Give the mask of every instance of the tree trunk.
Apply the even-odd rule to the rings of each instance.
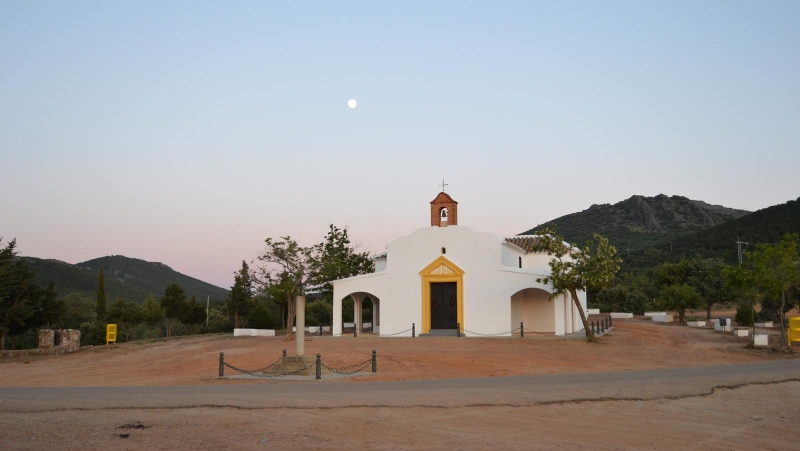
[[[711,316],[711,312],[713,303],[709,302],[707,304],[707,320],[709,320],[710,322]]]
[[[678,310],[679,318],[679,322],[684,322],[685,320],[685,310],[681,309],[682,310]],[[710,309],[709,307],[709,311],[710,313]]]
[[[0,351],[4,351],[5,349],[5,337],[6,333],[7,332],[4,331],[0,332]]]
[[[586,317],[575,290],[571,289],[569,292],[572,299],[577,308],[581,318],[584,328],[587,339],[591,341],[595,341],[596,337],[589,327]]]
[[[754,339],[755,341],[755,310],[754,312],[755,307],[755,303],[754,301],[751,305],[751,331],[750,336],[751,334],[750,342],[751,340],[751,345],[755,346]]]

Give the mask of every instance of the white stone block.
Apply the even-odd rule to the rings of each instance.
[[[757,322],[755,323],[755,327],[764,327],[766,328],[773,327],[773,323],[772,321],[768,321],[766,322]]]
[[[754,333],[754,345],[757,346],[768,346],[768,335],[764,334],[760,334],[756,333],[755,335]]]
[[[718,319],[720,318],[713,318],[709,321],[713,324],[718,324],[720,320]]]
[[[320,326],[309,326],[307,329],[309,333],[313,334],[315,333],[319,334],[320,330]],[[331,327],[326,326],[322,326],[323,333],[324,332],[329,332],[330,328]]]
[[[610,314],[611,318],[616,319],[632,319],[634,314],[630,313],[618,312],[613,312],[611,313]]]
[[[748,337],[749,335],[749,330],[747,329],[738,329],[734,330],[734,335],[740,337]]]
[[[587,314],[590,315],[599,315],[600,313],[600,309],[587,309]]]
[[[296,333],[297,331],[297,329],[295,325],[292,330],[292,332]],[[309,332],[309,327],[305,327],[304,330],[305,332]]]
[[[657,322],[669,323],[673,322],[673,315],[661,314],[654,314],[656,315],[652,315],[652,321]]]
[[[367,329],[371,327],[372,325],[372,323],[363,323],[362,326],[363,329]]]
[[[234,329],[234,335],[235,337],[240,336],[256,336],[256,333],[254,329],[246,329],[240,328],[238,329]]]
[[[705,327],[706,323],[705,321],[687,321],[687,325],[690,327]]]
[[[343,323],[343,327],[346,328],[352,328],[354,327],[354,323]]]
[[[666,315],[666,312],[645,312],[644,315],[646,317],[652,317],[658,315]]]
[[[731,332],[733,327],[729,321],[726,325],[725,327],[721,326],[719,322],[714,323],[714,327],[715,331]]]

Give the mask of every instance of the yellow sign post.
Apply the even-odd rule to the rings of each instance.
[[[110,342],[112,342],[116,343],[117,339],[117,325],[115,324],[107,324],[106,337],[107,346]]]
[[[794,317],[789,318],[788,339],[790,347],[793,342],[800,342],[800,317]]]

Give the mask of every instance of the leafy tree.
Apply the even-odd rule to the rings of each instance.
[[[318,263],[315,259],[315,247],[305,247],[301,246],[289,236],[274,240],[268,237],[265,241],[265,249],[258,257],[262,264],[260,269],[262,284],[269,287],[265,290],[276,297],[272,299],[282,299],[286,306],[286,332],[287,340],[291,340],[295,314],[295,297],[302,293],[302,287],[310,281],[314,270]]]
[[[64,296],[63,301],[65,305],[65,313],[62,319],[62,324],[65,328],[72,329],[80,329],[82,324],[91,322],[96,319],[96,305],[95,300],[83,296],[77,292],[73,292]]]
[[[233,319],[235,329],[240,327],[240,320],[246,317],[251,307],[251,303],[254,293],[254,282],[251,272],[247,264],[243,259],[241,269],[235,273],[235,280],[230,292],[225,302],[229,313]]]
[[[170,337],[172,332],[172,328],[176,320],[178,320],[183,317],[188,305],[184,289],[179,285],[174,283],[167,286],[165,290],[165,295],[160,299],[160,304],[164,311],[167,319],[167,337]]]
[[[258,329],[275,329],[280,320],[281,314],[281,309],[266,296],[261,295],[253,298],[253,302],[254,306],[251,311],[248,317],[248,326]]]
[[[166,310],[158,303],[153,295],[148,295],[143,304],[142,303],[143,315],[143,319],[148,325],[153,326],[157,324],[166,317]]]
[[[753,343],[755,332],[754,328],[755,318],[755,307],[758,303],[761,297],[755,279],[755,274],[749,264],[737,266],[728,267],[723,270],[723,276],[726,282],[727,289],[738,297],[739,301],[739,306],[735,317],[735,321],[740,324],[751,326],[751,344]]]
[[[713,305],[732,299],[733,293],[727,287],[723,272],[728,267],[721,258],[714,258],[702,259],[697,257],[689,261],[688,266],[688,282],[697,292],[705,303],[706,307],[707,319],[711,320],[711,310]]]
[[[198,325],[204,323],[206,319],[206,307],[197,301],[194,295],[193,295],[187,304],[184,315],[181,319],[184,324],[191,325]]]
[[[664,308],[671,311],[677,311],[679,315],[679,321],[685,321],[685,311],[688,309],[694,309],[699,307],[702,301],[696,290],[691,286],[687,284],[675,284],[666,286],[660,293],[660,299]]]
[[[593,240],[588,241],[582,249],[571,247],[551,229],[546,228],[536,233],[537,237],[534,247],[535,251],[545,252],[552,257],[549,263],[550,269],[550,276],[538,278],[536,282],[553,285],[553,292],[549,295],[550,299],[569,293],[580,315],[586,335],[589,340],[596,340],[587,322],[585,313],[578,298],[578,291],[601,290],[607,286],[613,281],[622,261],[616,254],[616,248],[610,245],[607,239],[598,234],[594,234],[594,240],[598,242],[595,248]]]
[[[315,246],[314,255],[316,261],[315,270],[310,279],[310,283],[315,286],[315,289],[325,301],[332,301],[333,291],[332,281],[353,276],[374,272],[374,263],[367,252],[358,252],[358,244],[351,243],[347,228],[339,228],[330,223],[328,232],[322,242]]]
[[[140,322],[144,321],[145,313],[144,309],[137,303],[119,299],[110,305],[106,318],[109,323],[118,325],[118,331],[125,335],[125,341],[129,340],[130,335],[133,330]]]
[[[100,268],[98,276],[97,303],[97,318],[102,321],[105,317],[106,311],[106,298],[105,287],[104,272],[102,268]]]
[[[37,315],[39,318],[37,322],[49,329],[50,329],[53,324],[59,324],[66,315],[67,306],[64,299],[58,299],[58,294],[55,290],[55,285],[51,282],[43,294]]]
[[[780,242],[774,245],[762,244],[757,245],[755,250],[746,253],[747,259],[752,266],[754,274],[754,281],[766,298],[772,298],[778,300],[772,309],[780,319],[781,341],[780,350],[787,350],[788,346],[786,338],[785,313],[790,306],[787,302],[792,290],[797,288],[800,283],[800,256],[798,252],[798,234],[786,234]]]
[[[31,322],[37,310],[42,291],[36,281],[36,277],[24,260],[16,258],[16,240],[12,240],[0,249],[0,350],[5,350],[5,337],[9,332],[13,336],[26,331],[34,326]],[[0,237],[0,246],[2,246],[2,241]]]

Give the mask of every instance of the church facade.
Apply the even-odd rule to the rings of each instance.
[[[375,272],[334,281],[333,335],[342,334],[342,301],[349,296],[353,299],[356,326],[362,329],[361,313],[364,303],[371,301],[373,305],[373,331],[383,336],[411,336],[412,323],[417,334],[446,334],[460,328],[461,334],[468,336],[494,335],[510,336],[519,334],[520,323],[524,324],[525,332],[560,335],[576,332],[583,329],[579,314],[569,294],[549,300],[552,287],[535,281],[549,273],[549,255],[532,250],[535,236],[500,237],[458,225],[458,203],[442,191],[431,203],[431,226],[416,230],[411,235],[397,239],[388,245],[386,252],[375,257]],[[586,310],[586,296],[582,291],[579,295],[580,304]]]

